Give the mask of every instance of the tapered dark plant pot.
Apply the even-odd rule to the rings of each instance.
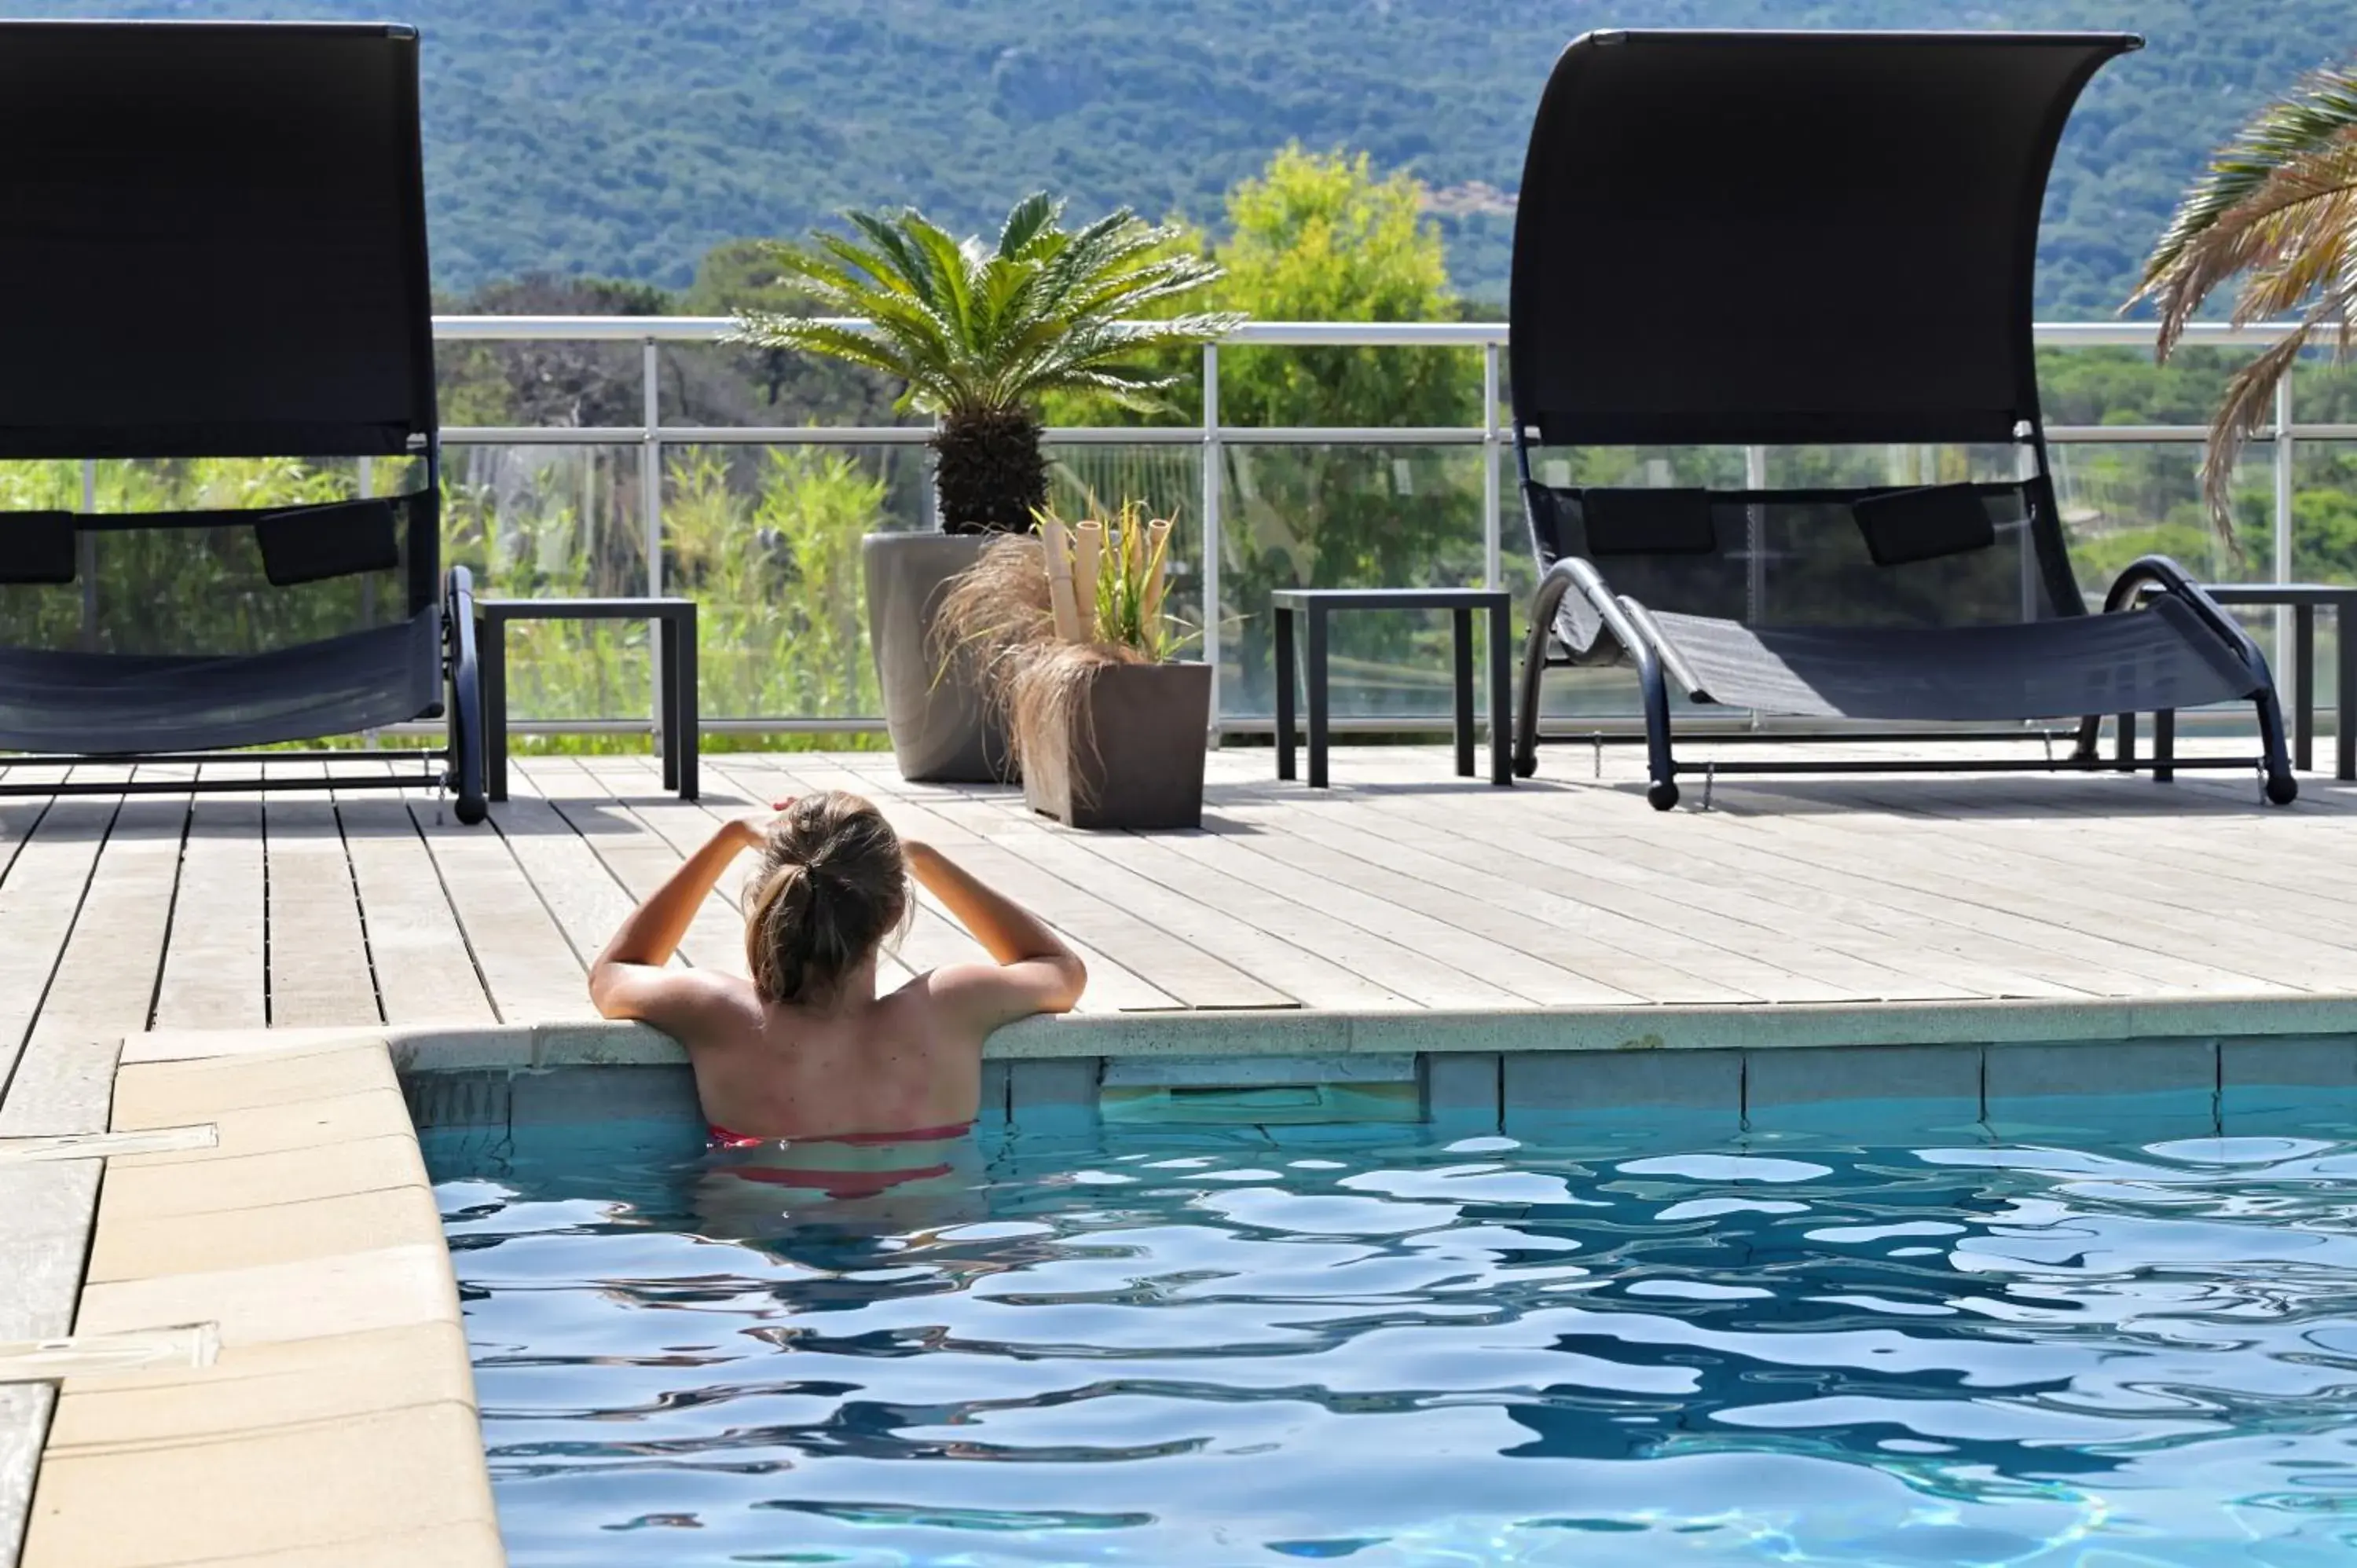
[[[955,652],[945,663],[933,635],[934,618],[949,580],[974,564],[993,536],[987,534],[880,533],[865,536],[862,548],[871,646],[896,761],[904,779],[928,782],[994,782],[1012,779],[1016,768],[1002,721],[984,698],[973,660]]]
[[[1211,667],[1201,661],[1103,666],[1060,726],[1023,736],[1025,796],[1031,809],[1080,829],[1191,830],[1200,826],[1206,744],[1211,693]]]

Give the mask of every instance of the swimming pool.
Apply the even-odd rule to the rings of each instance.
[[[503,1531],[514,1563],[1404,1563],[2325,1564],[2357,1556],[2357,1094],[2319,1092],[2234,1136],[2184,1135],[2169,1121],[2104,1133],[1926,1124],[1884,1105],[1827,1131],[1675,1141],[1605,1120],[1537,1142],[1401,1126],[1103,1130],[1059,1137],[994,1133],[927,1194],[813,1203],[790,1219],[707,1160],[609,1132],[550,1127],[491,1147],[463,1134],[425,1135],[460,1282]]]

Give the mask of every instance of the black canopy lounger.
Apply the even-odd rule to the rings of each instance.
[[[2255,705],[2264,755],[2200,763],[2260,768],[2271,801],[2296,797],[2272,679],[2254,642],[2172,561],[2147,556],[2123,578],[2158,586],[2145,607],[2091,616],[2070,570],[2040,426],[2031,334],[2034,247],[2050,158],[2074,99],[2099,66],[2139,41],[2121,36],[1633,31],[1586,34],[1558,59],[1534,126],[1519,201],[1512,275],[1511,371],[1517,465],[1540,568],[1517,715],[1516,772],[1535,772],[1542,671],[1565,665],[1633,662],[1644,703],[1652,803],[1667,811],[1679,798],[1668,685],[1699,703],[1780,715],[1919,725],[2079,719],[2246,700]],[[1846,444],[1936,444],[1974,467],[1967,483],[1773,489],[1754,471],[1729,488],[1643,489],[1566,485],[1569,464],[1534,466],[1546,447],[1835,446]],[[2067,758],[1898,762],[1903,768],[2134,767],[2096,757],[2092,725]],[[1716,761],[1716,771],[1857,771],[1873,765],[1849,761]]]
[[[0,460],[37,459],[0,498],[0,743],[5,763],[190,760],[224,748],[306,740],[449,714],[447,749],[371,754],[372,767],[306,779],[3,781],[5,793],[439,785],[455,790],[460,821],[484,815],[469,579],[439,565],[438,444],[418,124],[416,33],[399,26],[0,22]],[[141,508],[135,478],[167,476],[151,492],[195,510]],[[149,459],[129,471],[54,460]],[[109,506],[93,510],[89,478],[103,472]]]

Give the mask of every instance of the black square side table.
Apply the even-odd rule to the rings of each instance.
[[[1463,588],[1423,589],[1288,589],[1274,593],[1277,770],[1279,779],[1295,779],[1295,619],[1306,620],[1306,666],[1302,673],[1306,691],[1309,788],[1327,788],[1329,780],[1329,719],[1328,684],[1328,618],[1336,610],[1448,609],[1452,618],[1456,773],[1463,778],[1475,776],[1472,628],[1475,612],[1487,611],[1492,785],[1511,786],[1512,672],[1512,595],[1502,590]]]
[[[2317,584],[2204,584],[2201,589],[2222,607],[2290,607],[2293,610],[2292,682],[2288,694],[2295,768],[2305,772],[2313,767],[2316,697],[2315,676],[2315,620],[2318,608],[2329,609],[2335,617],[2337,679],[2335,743],[2335,778],[2341,780],[2357,779],[2357,586]],[[2156,757],[2164,766],[2173,751],[2175,714],[2155,714]],[[2156,770],[2156,778],[2168,778],[2167,771]],[[2133,729],[2125,732],[2133,746]]]
[[[663,678],[659,701],[663,787],[692,801],[699,797],[696,603],[686,598],[479,598],[474,600],[484,718],[486,795],[492,801],[508,800],[505,627],[510,620],[582,619],[654,619],[660,623],[660,660]]]

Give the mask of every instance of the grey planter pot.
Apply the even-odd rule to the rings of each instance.
[[[1200,828],[1211,686],[1210,666],[1200,661],[1106,667],[1094,677],[1083,707],[1060,732],[1022,736],[1026,800],[1033,810],[1081,829],[1174,830]]]
[[[903,777],[914,782],[998,782],[1014,777],[1012,756],[1002,725],[983,700],[970,660],[955,655],[944,668],[932,639],[933,617],[947,580],[975,563],[990,535],[877,534],[865,536],[862,546],[870,640],[896,761]]]

